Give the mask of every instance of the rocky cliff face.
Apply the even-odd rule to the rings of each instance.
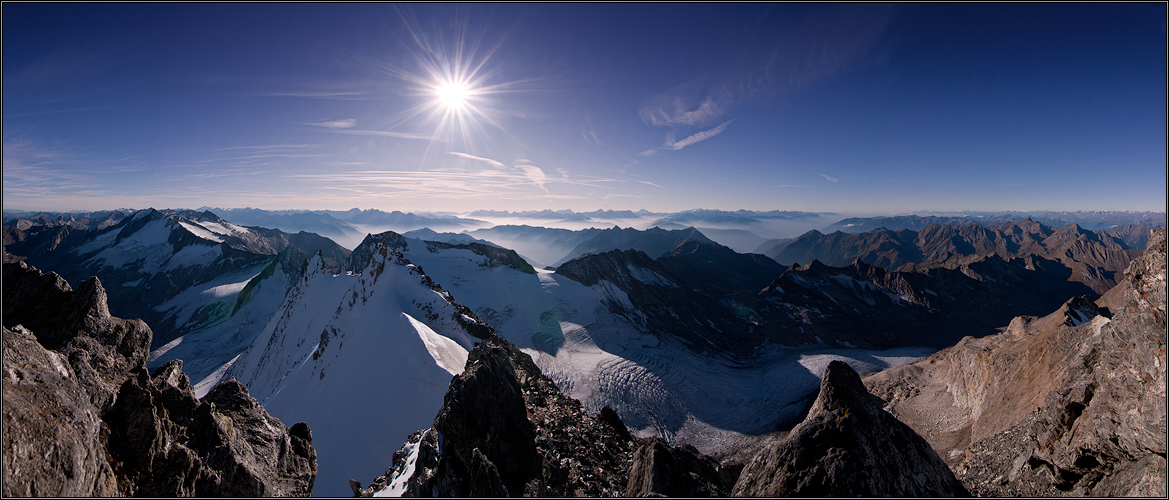
[[[104,288],[95,277],[85,281],[75,291],[56,273],[45,274],[23,263],[4,264],[3,407],[3,493],[7,496],[306,496],[311,494],[316,465],[310,430],[303,422],[289,428],[266,413],[238,382],[230,381],[220,385],[201,401],[196,397],[177,359],[150,374],[144,369],[152,331],[141,321],[112,318],[106,305]]]
[[[1085,298],[1074,298],[1048,317],[1017,317],[1003,333],[979,339],[968,338],[921,361],[872,375],[866,382],[870,389],[888,402],[887,409],[922,434],[951,465],[965,485],[975,494],[992,496],[1115,495],[1165,496],[1166,405],[1165,228],[1153,230],[1145,254],[1128,265],[1123,282],[1095,303]]]
[[[713,459],[701,455],[691,448],[667,446],[662,440],[633,438],[614,411],[606,407],[596,416],[587,415],[579,402],[563,395],[548,378],[542,375],[529,356],[494,335],[478,345],[470,354],[465,371],[453,380],[438,415],[430,428],[412,434],[403,448],[395,454],[392,468],[365,489],[356,481],[350,481],[356,496],[391,493],[407,496],[613,496],[635,495],[726,496],[733,479]]]
[[[890,496],[897,497],[926,496],[967,496],[966,490],[923,438],[881,408],[881,401],[867,391],[855,371],[842,361],[832,361],[825,370],[820,391],[806,419],[795,427],[786,437],[760,451],[744,468],[732,492],[736,496],[802,497],[835,496]]]

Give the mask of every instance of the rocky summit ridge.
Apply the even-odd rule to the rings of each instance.
[[[24,263],[4,263],[3,330],[3,496],[310,496],[317,464],[310,429],[302,422],[289,428],[267,413],[234,379],[219,385],[199,401],[177,359],[151,373],[146,371],[146,358],[152,331],[140,320],[124,320],[110,315],[101,282],[94,276],[73,289],[56,273],[45,274]]]

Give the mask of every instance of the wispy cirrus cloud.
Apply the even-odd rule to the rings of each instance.
[[[547,180],[546,176],[542,169],[529,163],[516,163],[515,167],[523,171],[526,177],[533,183],[545,191],[550,193],[545,185]]]
[[[347,129],[355,127],[357,124],[357,120],[352,118],[347,119],[335,120],[329,121],[305,123],[306,125],[334,129]]]
[[[291,91],[287,92],[265,92],[260,95],[272,97],[287,97],[317,99],[338,100],[365,100],[376,99],[377,97],[374,93],[362,91]]]
[[[542,169],[532,164],[532,162],[526,159],[519,159],[514,162],[512,167],[509,167],[503,163],[489,158],[480,157],[460,152],[449,152],[451,155],[470,160],[487,164],[499,169],[506,169],[513,168],[521,171],[524,177],[532,184],[537,186],[546,192],[550,194],[546,186],[548,179]],[[566,171],[561,170],[560,173],[565,177],[567,177]]]
[[[598,146],[604,146],[604,144],[597,135],[595,129],[590,121],[586,121],[586,128],[582,130],[581,134],[584,140],[589,143]]]
[[[870,53],[877,44],[892,16],[893,7],[869,4],[853,6],[846,9],[824,8],[810,14],[786,29],[769,29],[776,36],[746,43],[743,54],[726,54],[724,67],[654,95],[644,101],[637,112],[647,125],[666,127],[703,127],[722,121],[724,117],[748,104],[767,100],[779,95],[790,92],[844,71]]]
[[[442,141],[442,139],[428,135],[389,131],[369,130],[362,130],[347,128],[326,128],[326,131],[333,133],[373,136],[407,139],[417,140]]]
[[[722,133],[731,122],[727,121],[711,129],[701,131],[691,135],[680,141],[673,141],[668,138],[664,147],[671,150],[676,151],[709,139]]]
[[[656,126],[700,126],[705,125],[725,115],[730,109],[730,98],[717,99],[710,95],[703,97],[697,105],[693,104],[694,98],[685,94],[693,93],[688,87],[694,87],[694,84],[689,84],[665,93],[658,94],[642,105],[639,114],[644,122]],[[719,100],[726,101],[720,104]]]
[[[276,144],[272,145],[260,145],[236,146],[216,149],[213,151],[251,150],[277,151],[292,150],[299,150],[315,148],[321,146],[316,144]]]
[[[816,174],[817,175],[822,177],[828,181],[834,183],[839,183],[839,179],[830,176],[812,169],[806,165],[800,165],[805,169]]]
[[[476,156],[460,152],[449,152],[451,155],[475,161],[486,163],[500,169],[506,169],[508,166],[496,160]]]
[[[660,147],[648,149],[637,154],[637,156],[647,158],[653,156],[662,150],[678,151],[684,148],[712,138],[722,133],[727,127],[732,122],[728,120],[711,129],[700,131],[690,135],[678,142],[673,139],[675,132],[672,132],[667,135],[664,145]],[[625,165],[626,170],[627,169],[640,163],[640,160],[634,159]]]

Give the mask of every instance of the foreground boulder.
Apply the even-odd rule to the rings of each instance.
[[[350,481],[356,497],[387,493],[405,496],[727,496],[730,482],[717,462],[688,447],[669,446],[660,440],[632,437],[615,412],[606,406],[596,415],[587,414],[580,402],[563,395],[550,379],[542,375],[529,356],[493,334],[470,353],[464,373],[454,378],[432,427],[412,434],[403,449],[395,453],[391,469],[365,489],[356,481]]]
[[[856,372],[842,361],[832,361],[825,370],[819,394],[805,420],[792,429],[786,437],[766,447],[746,464],[732,492],[736,496],[894,496],[968,496],[967,491],[924,439],[881,408],[881,401],[866,390]]]
[[[923,360],[872,375],[865,381],[873,392],[888,402],[887,409],[922,434],[947,461],[970,491],[982,496],[1166,496],[1166,263],[1165,228],[1153,229],[1144,255],[1130,262],[1121,282],[1096,302],[1076,297],[1047,317],[1017,317],[1003,333],[978,339],[968,338]]]
[[[219,385],[200,402],[176,359],[150,374],[144,368],[152,331],[141,321],[110,317],[102,284],[95,278],[86,281],[75,291],[55,273],[45,274],[23,263],[4,264],[3,409],[3,496],[310,496],[317,466],[309,428],[303,422],[289,428],[263,410],[242,385],[232,380]]]

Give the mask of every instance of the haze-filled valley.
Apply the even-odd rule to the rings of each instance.
[[[318,463],[314,495],[350,495],[349,479],[382,476],[383,492],[404,492],[411,473],[395,466],[405,437],[426,426],[443,407],[451,376],[460,376],[479,343],[496,337],[517,347],[564,396],[579,401],[585,415],[613,412],[634,439],[660,439],[668,446],[687,445],[732,471],[742,467],[764,443],[774,441],[804,418],[830,361],[841,360],[862,375],[909,364],[969,337],[993,336],[1018,316],[1044,316],[1071,299],[1093,301],[1122,281],[1130,262],[1142,255],[1153,223],[1164,226],[1164,213],[1062,214],[1088,225],[1133,220],[1094,231],[1075,224],[1052,228],[1024,214],[998,215],[985,227],[974,215],[927,225],[920,230],[879,228],[861,233],[825,232],[844,216],[825,214],[692,211],[673,214],[625,213],[476,213],[437,217],[376,211],[286,212],[205,209],[125,210],[97,213],[4,213],[5,287],[11,265],[56,272],[72,284],[97,275],[115,317],[142,317],[154,332],[145,367],[152,371],[179,359],[195,396],[201,398],[225,380],[238,380],[274,418],[310,425]],[[776,258],[723,246],[718,237],[800,230],[814,220],[825,224],[768,249]],[[349,230],[394,221],[397,231],[370,232],[353,248],[303,229],[329,218]],[[278,229],[233,222],[219,213],[280,224]],[[668,228],[690,221],[750,229]],[[437,229],[414,226],[438,219]],[[921,217],[897,217],[908,225]],[[1082,323],[1096,313],[1080,311]]]

